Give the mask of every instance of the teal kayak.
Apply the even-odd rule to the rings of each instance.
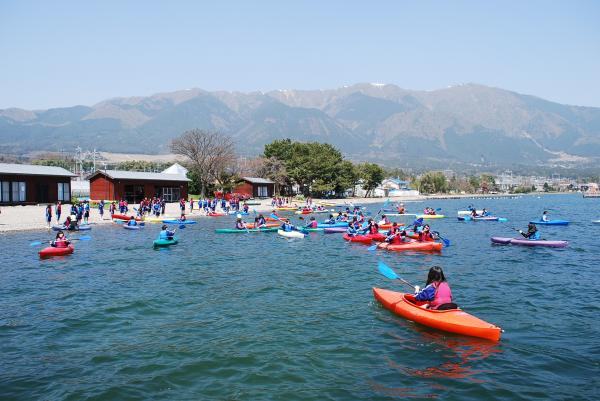
[[[153,246],[156,247],[167,247],[178,243],[178,238],[176,237],[174,237],[170,239],[158,239],[153,242]]]
[[[269,232],[275,232],[280,228],[276,227],[266,227],[268,228],[252,229],[247,229],[249,230],[243,229],[215,229],[215,233],[242,233],[240,234],[248,233]]]
[[[550,220],[546,221],[538,220],[534,220],[536,221],[531,221],[528,223],[539,225],[568,225],[569,223],[569,221],[563,220]]]

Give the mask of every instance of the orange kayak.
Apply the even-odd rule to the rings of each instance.
[[[398,315],[415,322],[429,327],[448,332],[487,339],[493,341],[499,341],[501,334],[501,328],[469,314],[460,309],[444,310],[443,311],[426,309],[420,305],[424,304],[415,300],[413,295],[404,293],[377,288],[373,288],[373,292],[375,297],[385,308]]]
[[[390,224],[380,224],[378,225],[379,229],[383,230],[387,229],[391,229],[393,225],[393,223],[388,223]],[[402,223],[398,223],[397,226],[400,227],[404,226],[404,224]]]
[[[418,241],[411,241],[398,244],[381,243],[377,245],[379,249],[385,249],[391,251],[417,251],[434,252],[438,252],[442,250],[443,244],[441,243],[429,241],[420,242]]]

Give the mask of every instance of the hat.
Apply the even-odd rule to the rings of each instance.
[[[236,218],[241,219],[242,217],[242,216],[239,212],[236,216]]]

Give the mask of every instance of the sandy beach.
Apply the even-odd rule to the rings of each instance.
[[[42,231],[49,230],[48,226],[45,220],[45,205],[30,205],[26,206],[8,206],[0,207],[0,232],[32,230]],[[442,195],[402,197],[388,198],[392,202],[420,202],[438,199],[479,199],[522,196],[498,194],[490,195],[470,194],[468,195]],[[363,204],[382,203],[386,198],[351,198],[347,199],[340,199],[326,200],[314,199],[313,203],[326,202],[337,205]],[[105,209],[104,218],[100,217],[97,208],[91,208],[89,221],[90,225],[114,224],[110,218],[107,205]],[[251,205],[249,210],[254,210],[259,213],[272,212],[271,199],[260,200],[260,205]],[[171,203],[166,205],[165,217],[179,216],[179,203]],[[188,218],[196,219],[205,218],[204,212],[195,209],[192,214],[186,209]],[[62,223],[70,209],[70,205],[63,205],[63,213],[60,218]],[[292,202],[292,206],[303,206],[303,201]],[[52,225],[58,224],[53,208],[53,218]],[[408,210],[414,209],[407,205]]]

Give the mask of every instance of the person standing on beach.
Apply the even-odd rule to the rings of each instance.
[[[98,205],[98,209],[101,219],[103,219],[104,209],[104,200],[101,200]]]
[[[45,211],[45,214],[48,227],[51,227],[52,215],[52,208],[50,204],[48,204]]]
[[[89,203],[86,199],[84,206],[84,224],[88,224],[89,222],[89,216],[90,210]]]
[[[61,202],[59,201],[58,200],[55,207],[55,211],[57,222],[58,223],[60,219],[62,208]]]

